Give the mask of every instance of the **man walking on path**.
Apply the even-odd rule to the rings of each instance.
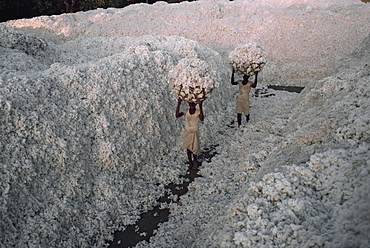
[[[255,77],[254,82],[250,82],[249,80],[249,76],[248,75],[244,75],[242,80],[234,81],[234,76],[235,70],[233,67],[231,79],[231,84],[234,85],[239,85],[239,93],[237,97],[236,98],[236,109],[237,115],[238,127],[240,127],[241,123],[242,114],[243,112],[246,117],[246,121],[248,122],[250,118],[249,109],[249,95],[251,88],[256,88],[257,84],[257,78],[258,72],[255,72]]]
[[[178,98],[178,104],[176,110],[176,117],[178,118],[184,115],[186,121],[185,125],[184,138],[182,148],[187,150],[187,154],[189,162],[189,169],[196,170],[198,166],[197,157],[200,151],[199,136],[198,130],[199,130],[198,123],[199,125],[199,120],[202,121],[204,120],[203,110],[202,106],[202,102],[199,103],[199,109],[196,108],[197,103],[189,102],[189,109],[183,110],[185,111],[180,112],[180,106],[182,102],[182,98]]]

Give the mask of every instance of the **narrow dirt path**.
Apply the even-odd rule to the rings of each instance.
[[[168,217],[170,213],[169,208],[161,208],[161,203],[169,203],[174,202],[181,206],[180,197],[188,192],[188,185],[193,182],[196,177],[202,177],[198,174],[202,161],[211,162],[212,157],[216,155],[215,148],[217,146],[213,146],[205,149],[199,156],[199,167],[195,170],[188,169],[185,175],[180,175],[180,177],[184,178],[183,183],[177,184],[172,183],[164,187],[170,191],[164,196],[158,199],[158,205],[151,210],[141,214],[137,223],[127,226],[124,231],[116,231],[114,234],[114,241],[108,242],[110,248],[127,248],[135,246],[139,242],[144,240],[148,241],[154,235],[154,231],[158,228],[159,224],[168,221]],[[175,196],[176,201],[172,200]]]

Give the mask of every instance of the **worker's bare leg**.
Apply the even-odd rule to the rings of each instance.
[[[192,153],[188,148],[187,150],[187,154],[189,162],[189,169],[192,169],[193,166]]]
[[[240,127],[241,123],[241,119],[242,115],[241,113],[238,113],[237,116],[238,127]]]
[[[198,168],[197,155],[193,154],[193,165],[192,169],[195,170]]]

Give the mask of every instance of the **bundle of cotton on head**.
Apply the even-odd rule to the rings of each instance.
[[[229,62],[232,67],[238,72],[242,74],[251,76],[262,69],[266,63],[266,60],[263,49],[259,45],[255,43],[248,43],[246,44],[240,45],[233,50],[229,55]]]
[[[211,70],[210,66],[206,62],[196,58],[189,59],[185,58],[180,60],[177,66],[172,69],[169,73],[169,77],[168,81],[173,89],[182,100],[189,102],[193,102],[197,103],[206,99],[214,88],[218,87],[219,83],[214,81],[215,77],[217,79],[215,71]]]

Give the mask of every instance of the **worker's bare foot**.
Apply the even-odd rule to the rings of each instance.
[[[198,168],[198,162],[196,161],[193,162],[193,167],[190,169],[195,170]]]
[[[193,167],[193,162],[191,161],[189,161],[189,169],[190,171]]]

